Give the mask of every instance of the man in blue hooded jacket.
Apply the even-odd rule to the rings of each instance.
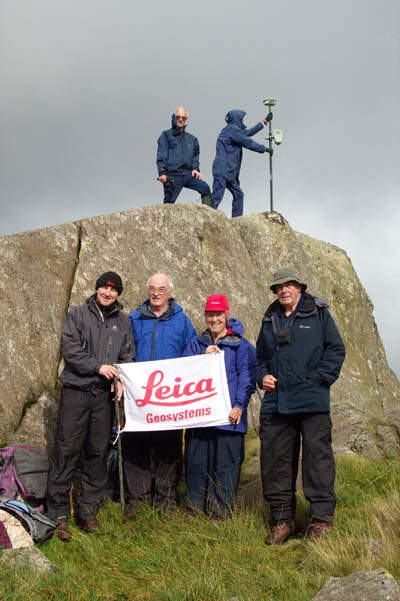
[[[271,149],[250,139],[254,135],[262,129],[272,118],[272,113],[269,113],[265,119],[247,130],[243,120],[246,114],[244,110],[231,110],[226,115],[225,120],[227,124],[221,131],[218,137],[216,145],[216,156],[214,160],[212,169],[214,178],[212,195],[214,204],[214,208],[218,208],[222,200],[226,188],[230,191],[233,197],[232,208],[232,218],[243,215],[243,204],[244,194],[240,187],[239,176],[242,159],[242,147],[261,153],[268,152],[273,153]]]
[[[122,448],[125,478],[129,500],[127,518],[144,503],[151,504],[168,509],[175,508],[178,500],[177,487],[181,473],[182,459],[182,430],[166,430],[164,431],[136,432],[125,433],[122,438]],[[186,346],[196,333],[192,323],[171,295],[173,286],[169,277],[163,273],[156,273],[148,281],[148,298],[136,310],[129,314],[132,326],[133,336],[137,346],[135,362],[169,359],[181,357]]]
[[[211,192],[208,184],[202,180],[202,175],[199,169],[199,159],[200,149],[198,139],[185,130],[188,117],[188,113],[185,107],[176,107],[175,113],[172,117],[172,127],[168,130],[163,131],[158,140],[157,163],[159,179],[164,188],[164,203],[173,204],[184,186],[200,193],[202,198],[202,203],[212,206]]]

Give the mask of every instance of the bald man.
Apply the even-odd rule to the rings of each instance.
[[[158,140],[157,163],[159,179],[164,188],[164,203],[170,204],[175,203],[183,187],[191,189],[200,193],[203,204],[212,205],[212,199],[209,185],[202,178],[199,165],[200,149],[198,139],[186,131],[188,113],[186,107],[178,106],[172,116],[172,127],[168,130],[163,131]]]
[[[131,517],[136,509],[145,504],[153,504],[168,510],[176,507],[178,499],[177,486],[181,475],[182,459],[182,430],[168,430],[164,431],[136,432],[125,433],[122,438],[122,449],[124,461],[124,470],[129,500],[126,517]],[[129,314],[132,325],[133,335],[137,345],[135,362],[180,358],[187,344],[197,334],[190,320],[172,297],[173,285],[168,275],[164,273],[156,273],[147,281],[148,297],[136,310]]]

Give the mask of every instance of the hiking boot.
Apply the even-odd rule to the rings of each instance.
[[[265,540],[266,545],[278,544],[282,544],[287,541],[290,536],[294,534],[295,528],[295,524],[293,519],[291,522],[286,522],[277,524],[272,527],[271,532],[267,536]]]
[[[66,522],[60,522],[57,526],[55,531],[57,536],[60,541],[66,542],[70,541],[72,537],[72,535]]]
[[[208,195],[203,195],[201,196],[201,200],[202,204],[208,206],[212,208],[214,208],[214,203],[213,198],[211,195],[207,194]]]
[[[97,533],[99,532],[98,527],[97,520],[93,518],[92,519],[84,520],[79,520],[79,524],[78,524],[81,529],[89,533]]]
[[[138,510],[131,509],[126,511],[125,512],[122,518],[122,519],[124,522],[128,522],[134,519],[135,519]]]
[[[125,511],[122,520],[126,522],[130,521],[136,518],[137,514],[145,507],[149,505],[148,503],[137,501],[132,501],[130,502],[129,502],[125,509]]]
[[[313,521],[310,526],[310,534],[309,536],[311,541],[315,541],[325,537],[332,531],[332,525],[327,522],[317,521]]]

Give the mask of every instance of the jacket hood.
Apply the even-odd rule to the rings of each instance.
[[[133,319],[139,319],[142,317],[153,319],[156,317],[150,307],[150,300],[147,298],[138,308],[128,315]],[[161,318],[165,317],[167,319],[172,315],[183,311],[182,307],[175,303],[174,298],[171,297],[168,301],[168,307],[165,312]]]
[[[243,323],[238,319],[234,318],[230,318],[228,322],[228,328],[232,329],[233,332],[243,337],[245,330]]]
[[[299,309],[298,314],[305,315],[310,313],[315,310],[316,307],[323,308],[329,308],[329,305],[322,299],[313,296],[306,292],[303,293],[304,302],[303,306]],[[267,309],[264,315],[264,320],[270,321],[272,315],[278,311],[282,305],[279,302],[279,300],[275,300]]]
[[[173,131],[174,129],[174,134],[178,133],[179,131],[179,127],[176,121],[175,114],[172,114],[171,120],[171,124]],[[183,130],[185,130],[186,126],[186,122],[184,126],[183,125]]]
[[[244,123],[243,125],[242,121],[246,114],[246,112],[242,110],[235,109],[228,112],[225,118],[226,123],[230,124],[235,125],[241,128],[245,128]]]

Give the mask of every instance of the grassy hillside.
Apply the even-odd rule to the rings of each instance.
[[[122,522],[119,505],[109,502],[100,512],[101,534],[89,535],[72,526],[74,539],[66,545],[55,538],[41,546],[41,550],[60,570],[48,576],[39,576],[1,568],[1,601],[32,600],[98,601],[226,601],[234,597],[247,601],[309,601],[330,576],[345,576],[356,570],[384,567],[400,582],[400,458],[376,462],[357,457],[344,456],[338,459],[337,489],[338,503],[334,530],[331,536],[319,542],[310,543],[306,538],[308,509],[303,497],[299,495],[299,523],[303,531],[284,546],[265,547],[266,524],[261,499],[256,499],[252,510],[238,511],[231,520],[215,525],[204,518],[189,518],[182,510],[173,515],[147,510],[140,512],[135,520],[128,523]],[[371,544],[364,539],[377,539],[383,543],[371,553]]]

